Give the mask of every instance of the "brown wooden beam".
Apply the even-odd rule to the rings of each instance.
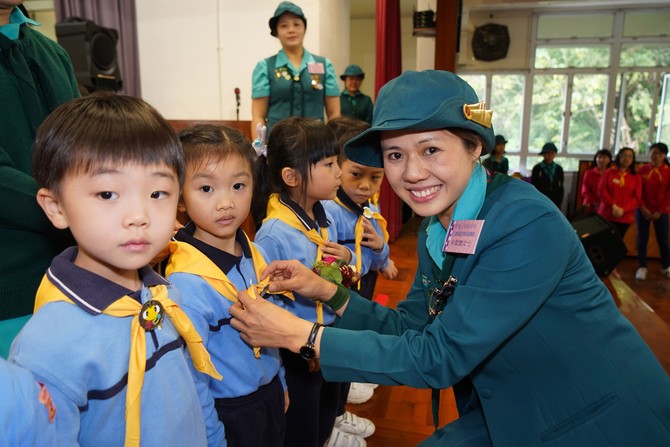
[[[436,15],[435,56],[435,69],[451,71],[455,71],[456,64],[457,42],[459,30],[458,21],[458,6],[459,0],[437,0]]]

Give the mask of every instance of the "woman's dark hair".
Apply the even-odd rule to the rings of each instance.
[[[601,148],[603,149],[598,150],[594,156],[592,163],[592,167],[598,166],[597,165],[597,158],[602,155],[608,157],[610,161],[607,166],[608,167],[611,165],[612,161],[612,154],[610,150],[606,148]]]
[[[466,149],[470,152],[474,152],[480,143],[482,148],[482,153],[488,153],[491,151],[487,151],[487,144],[484,138],[477,133],[473,131],[461,128],[448,128],[444,130],[446,130],[458,137],[463,143]]]
[[[66,102],[55,109],[40,125],[33,146],[33,173],[39,184],[59,194],[62,179],[68,174],[85,173],[97,168],[132,163],[142,165],[165,164],[173,168],[178,177],[180,186],[183,185],[183,172],[184,160],[181,146],[174,130],[158,111],[141,99],[107,92],[96,92],[91,95]]]
[[[270,194],[275,193],[288,196],[290,189],[282,180],[282,169],[287,168],[295,169],[300,175],[301,183],[299,192],[301,196],[305,194],[310,174],[310,168],[320,161],[328,157],[339,156],[340,150],[337,140],[330,129],[321,121],[309,118],[299,117],[291,117],[280,121],[273,127],[268,137],[267,152],[267,157],[259,157],[257,167],[258,184],[252,205],[252,212],[257,229],[265,217],[267,204]]]
[[[636,156],[635,152],[632,148],[628,147],[622,147],[617,153],[615,157],[614,163],[618,168],[622,167],[620,165],[620,158],[621,154],[625,151],[630,151],[633,155],[633,161],[629,169],[630,174],[636,174]]]

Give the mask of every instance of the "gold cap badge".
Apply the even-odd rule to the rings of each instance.
[[[463,107],[463,112],[466,118],[488,128],[491,128],[492,110],[486,110],[486,101],[480,101],[479,103],[473,104],[465,104]]]

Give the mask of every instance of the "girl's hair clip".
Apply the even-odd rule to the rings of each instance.
[[[253,141],[252,146],[256,153],[257,157],[263,156],[267,157],[266,131],[267,127],[258,122],[257,127],[257,133],[258,137]]]

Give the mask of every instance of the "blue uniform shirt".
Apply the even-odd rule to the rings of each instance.
[[[223,377],[223,381],[218,381],[203,373],[196,373],[196,383],[201,394],[214,405],[213,399],[241,397],[257,391],[260,387],[269,383],[278,375],[285,391],[286,385],[278,349],[262,347],[260,359],[255,359],[252,347],[241,339],[238,331],[230,326],[230,308],[235,302],[223,296],[200,276],[183,272],[172,272],[168,279],[178,288],[183,298],[183,309],[188,315],[203,339],[203,343],[210,353],[213,364]],[[243,255],[238,258],[215,248],[192,237],[194,226],[190,225],[180,230],[175,237],[178,241],[192,245],[220,268],[237,290],[246,290],[250,285],[259,283],[254,270],[250,248],[243,232],[238,229],[237,240],[242,247]],[[282,298],[277,295],[268,295],[267,300],[284,307]]]
[[[340,189],[337,196],[350,208],[348,209],[331,200],[321,202],[325,209],[336,223],[337,233],[337,242],[348,247],[353,252],[355,252],[355,226],[359,217],[362,213],[363,209],[355,203]],[[383,270],[389,264],[390,248],[385,241],[383,248],[378,252],[366,246],[361,246],[361,276],[365,275],[371,270]],[[376,219],[369,219],[376,231],[383,237],[381,229]],[[370,203],[365,205],[375,212],[379,212],[378,208]],[[349,203],[346,202],[347,198]]]
[[[139,294],[75,265],[76,247],[71,247],[54,259],[48,272],[50,280],[76,304],[60,301],[45,304],[30,319],[12,344],[9,360],[33,372],[37,380],[47,385],[57,409],[56,426],[67,445],[97,446],[104,445],[123,446],[126,428],[125,407],[132,317],[119,318],[101,313],[108,305],[127,294],[144,303],[152,298],[148,286],[167,284],[169,297],[179,305],[181,300],[175,288],[147,266],[139,271],[144,285]],[[160,329],[146,334],[147,359],[141,398],[141,442],[143,447],[188,446],[226,446],[223,428],[215,413],[207,417],[207,427],[203,413],[206,403],[199,400],[191,371],[193,367],[183,341],[169,319],[165,318]]]
[[[265,220],[256,234],[255,243],[264,248],[269,261],[295,259],[311,269],[316,259],[317,245],[310,241],[303,233],[280,220],[275,218]],[[327,213],[320,202],[315,203],[313,211],[316,218],[316,223],[294,202],[283,197],[279,199],[294,212],[304,224],[306,230],[327,227],[329,240],[336,241],[337,229],[333,219]],[[295,301],[286,303],[287,309],[299,317],[316,323],[316,304],[310,299],[294,292]],[[335,321],[335,313],[327,306],[323,306],[324,324],[329,325]],[[355,265],[355,256],[352,252],[352,259],[350,264]]]

